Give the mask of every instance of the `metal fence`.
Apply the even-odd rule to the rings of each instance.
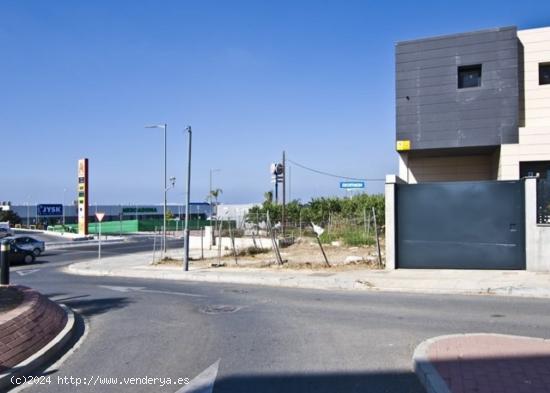
[[[539,179],[537,182],[537,224],[550,224],[550,179]]]
[[[270,218],[271,229],[275,232],[278,239],[310,237],[316,237],[312,224],[322,228],[323,232],[320,239],[325,243],[338,242],[343,245],[350,246],[373,245],[376,241],[376,229],[380,235],[382,230],[379,220],[376,220],[374,214],[369,211],[365,211],[359,214],[346,214],[328,212],[324,214],[322,218],[314,221],[310,220],[301,214],[297,215],[297,219],[291,219],[285,220],[284,224],[279,220]],[[242,230],[243,233],[249,233],[253,231],[260,233],[266,233],[268,229],[268,219],[267,214],[249,213],[241,219],[236,220],[237,228]]]

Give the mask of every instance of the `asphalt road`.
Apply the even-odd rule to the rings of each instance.
[[[550,304],[544,300],[475,296],[457,296],[303,290],[252,286],[73,276],[62,273],[58,268],[73,261],[90,258],[90,251],[86,247],[53,253],[43,258],[44,263],[15,268],[11,278],[14,283],[31,286],[74,309],[86,320],[87,334],[76,351],[57,369],[46,373],[52,383],[28,388],[28,392],[177,392],[182,385],[127,385],[122,377],[194,378],[206,369],[213,371],[219,365],[213,392],[374,392],[424,392],[411,369],[411,357],[415,347],[423,340],[438,335],[469,332],[493,332],[550,338]],[[132,243],[106,246],[105,251],[113,253],[134,252],[151,246],[149,238]],[[58,377],[72,377],[93,382],[96,386],[59,384]],[[99,378],[111,378],[113,385],[100,385]]]

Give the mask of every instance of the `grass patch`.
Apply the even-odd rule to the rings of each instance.
[[[326,230],[320,237],[321,242],[325,244],[329,244],[334,241],[342,241],[344,245],[349,246],[355,246],[374,245],[376,242],[374,236],[367,236],[364,231],[350,229],[346,230],[337,232],[332,232],[329,234]]]
[[[243,249],[241,249],[237,251],[237,255],[238,257],[251,256],[255,256],[255,255],[267,253],[271,251],[270,249],[262,248],[251,246],[250,247]]]

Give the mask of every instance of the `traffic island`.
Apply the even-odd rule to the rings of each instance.
[[[416,348],[413,358],[413,366],[418,377],[429,393],[480,393],[503,392],[525,392],[540,393],[547,392],[550,385],[550,340],[544,339],[509,335],[479,333],[475,334],[462,334],[436,337],[425,341]]]
[[[57,357],[69,340],[74,330],[74,314],[67,307],[57,304],[33,289],[22,286],[1,287],[0,306],[0,391],[6,390],[14,386],[12,382],[16,376],[31,375],[33,371]]]

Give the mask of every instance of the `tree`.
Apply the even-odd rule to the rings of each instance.
[[[21,219],[18,214],[11,210],[8,210],[4,211],[0,211],[0,222],[3,222],[8,221],[10,224],[10,226],[16,225],[21,223]]]
[[[212,206],[212,200],[214,200],[214,205],[217,206],[218,204],[218,200],[219,196],[223,193],[222,189],[216,188],[218,189],[211,190],[208,195],[207,198],[207,199]]]

